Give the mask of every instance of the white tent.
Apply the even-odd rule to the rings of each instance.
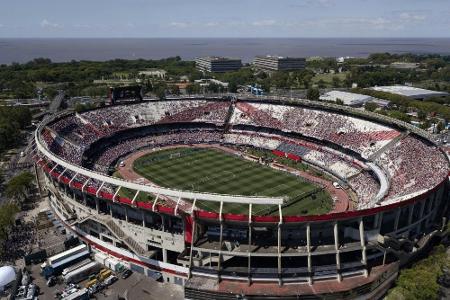
[[[16,279],[16,274],[14,268],[10,266],[2,266],[4,267],[0,267],[0,291],[2,291],[12,282]]]

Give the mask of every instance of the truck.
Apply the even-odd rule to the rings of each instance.
[[[89,294],[88,289],[84,288],[83,288],[67,296],[62,298],[62,300],[88,300],[89,298]]]
[[[60,274],[64,268],[66,268],[86,258],[90,255],[90,251],[87,245],[83,244],[80,245],[66,251],[62,252],[47,259],[47,262],[41,266],[43,269],[43,276],[47,279],[51,276],[55,276]]]
[[[98,277],[99,280],[102,281],[109,277],[112,273],[113,272],[109,269],[102,269],[99,274]]]
[[[89,280],[85,285],[86,288],[90,288],[98,283],[98,281],[95,277],[94,279]]]
[[[97,262],[93,261],[77,269],[70,272],[63,276],[64,282],[67,283],[77,283],[88,278],[90,275],[98,273],[101,268],[101,265]]]
[[[88,258],[81,261],[80,262],[66,268],[62,271],[62,276],[64,276],[69,273],[80,268],[85,265],[91,262],[92,260],[89,258]]]

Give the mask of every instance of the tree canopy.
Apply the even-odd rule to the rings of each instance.
[[[443,245],[439,245],[428,257],[416,263],[410,268],[402,270],[394,288],[388,292],[386,299],[389,300],[401,300],[405,299],[412,300],[428,300],[439,299],[439,290],[438,277],[442,275],[442,269],[445,267],[450,268],[450,259]]]
[[[16,202],[21,203],[26,200],[29,193],[33,186],[34,177],[31,173],[26,171],[19,174],[10,179],[7,183],[5,188],[5,192],[6,196],[10,198],[11,200],[15,200]]]
[[[28,108],[18,107],[12,107],[0,106],[0,152],[11,148],[15,146],[20,142],[21,138],[21,130],[25,128],[31,124],[31,113]]]
[[[309,88],[307,91],[307,99],[312,100],[318,100],[320,96],[320,93],[318,89],[316,88]]]

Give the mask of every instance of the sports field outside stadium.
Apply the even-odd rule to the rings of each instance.
[[[283,206],[283,213],[291,215],[303,215],[320,214],[328,212],[332,209],[332,201],[328,193],[318,186],[290,173],[281,171],[241,158],[236,155],[213,148],[172,148],[150,153],[139,158],[132,164],[135,172],[160,186],[192,191],[251,196],[284,197],[286,200]],[[248,205],[236,203],[226,203],[223,207],[223,213],[248,214]],[[257,215],[278,215],[278,206],[255,205],[252,214]],[[220,203],[201,201],[197,201],[196,206],[202,209],[210,211],[219,211]]]

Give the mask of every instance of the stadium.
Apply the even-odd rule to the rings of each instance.
[[[229,95],[147,99],[133,102],[117,103],[79,113],[67,111],[44,119],[35,132],[34,151],[36,174],[42,190],[48,192],[51,207],[65,225],[94,249],[120,259],[128,264],[132,270],[152,276],[159,271],[164,281],[184,285],[186,299],[377,299],[383,295],[396,278],[400,267],[417,257],[439,236],[446,223],[449,167],[448,159],[427,132],[403,122],[372,113],[338,105],[307,100],[276,97],[239,97]]]

